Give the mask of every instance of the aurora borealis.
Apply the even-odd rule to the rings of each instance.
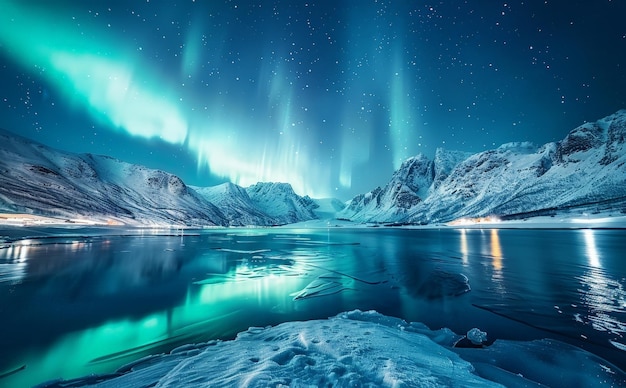
[[[300,195],[349,197],[383,184],[404,159],[422,152],[431,158],[437,147],[477,152],[510,141],[531,141],[539,144],[560,139],[581,122],[595,120],[626,106],[626,3],[619,1],[377,1],[373,0],[331,1],[145,1],[0,0],[0,127],[64,150],[103,154],[175,173],[189,184],[207,186],[229,181],[245,186],[261,181],[288,181]]]

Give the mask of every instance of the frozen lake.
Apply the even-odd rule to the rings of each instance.
[[[194,231],[163,231],[26,228],[0,230],[4,240],[0,247],[0,386],[25,386],[60,377],[69,378],[95,373],[105,373],[144,355],[164,352],[182,344],[219,338],[228,339],[251,326],[266,326],[288,321],[326,318],[351,309],[376,310],[382,314],[425,323],[432,329],[447,327],[462,334],[475,326],[487,332],[490,341],[501,339],[528,340],[549,337],[581,347],[626,370],[626,230],[458,230],[350,229],[257,229]]]

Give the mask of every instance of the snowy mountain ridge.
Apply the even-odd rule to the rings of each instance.
[[[563,140],[538,147],[528,142],[507,143],[495,149],[474,154],[437,148],[433,161],[421,154],[407,159],[384,186],[357,196],[344,205],[338,199],[315,200],[297,195],[288,183],[258,183],[247,188],[228,183],[212,187],[189,187],[176,175],[104,156],[62,152],[0,129],[0,212],[21,213],[59,218],[131,225],[228,226],[261,226],[280,225],[322,218],[340,218],[360,222],[428,224],[495,215],[504,218],[520,218],[576,209],[585,211],[608,210],[626,213],[626,109],[595,122],[584,124],[573,130]]]
[[[219,207],[222,212],[229,221],[229,225],[234,226],[259,225],[271,225],[275,223],[275,220],[263,212],[259,209],[257,209],[244,188],[231,183],[225,183],[220,185],[211,187],[192,187],[203,198]]]
[[[315,219],[317,218],[313,211],[318,205],[308,196],[303,197],[295,194],[291,185],[287,183],[272,183],[260,182],[246,188],[246,191],[256,207],[275,219],[277,224],[286,224]]]
[[[406,159],[384,188],[378,187],[368,193],[359,195],[350,201],[344,210],[339,213],[339,217],[361,222],[369,222],[374,221],[391,222],[403,220],[408,216],[408,212],[417,206],[443,183],[459,162],[469,156],[469,153],[457,151],[448,151],[438,147],[433,162],[422,154]]]
[[[169,225],[202,227],[211,226],[272,225],[311,219],[314,203],[308,198],[297,196],[288,184],[272,184],[264,183],[255,185],[253,198],[249,197],[246,190],[236,185],[226,184],[211,188],[195,188],[187,186],[179,177],[166,172],[124,162],[110,157],[90,154],[77,154],[57,150],[0,129],[0,212],[28,214],[101,223],[156,226]],[[267,188],[258,194],[262,187]]]
[[[225,183],[214,187],[194,188],[198,194],[217,206],[225,215],[231,226],[280,225],[309,220],[318,218],[312,211],[318,206],[309,196],[302,197],[297,195],[289,184],[283,183],[261,182],[246,188],[241,187],[232,183]]]
[[[594,210],[611,209],[626,212],[626,110],[622,110],[593,123],[586,123],[571,131],[563,140],[538,147],[528,142],[507,143],[497,148],[472,155],[438,149],[433,162],[421,155],[406,160],[384,188],[377,187],[369,193],[357,196],[350,201],[340,217],[360,222],[393,222],[423,224],[454,221],[458,219],[483,217],[493,215],[512,218],[566,211],[573,208]]]

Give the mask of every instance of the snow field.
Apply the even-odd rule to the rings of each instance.
[[[241,333],[232,341],[214,341],[200,345],[185,345],[166,355],[150,356],[120,369],[118,374],[107,376],[89,376],[72,382],[101,387],[135,387],[144,386],[167,387],[225,386],[268,387],[348,386],[377,387],[474,387],[509,386],[616,386],[626,383],[625,374],[595,356],[577,348],[552,340],[525,342],[502,341],[485,348],[452,348],[462,338],[447,329],[433,331],[419,323],[407,323],[399,319],[385,316],[373,311],[365,312],[355,310],[324,320],[284,323],[277,326],[264,328],[252,327]],[[52,382],[45,386],[62,386],[63,382]]]

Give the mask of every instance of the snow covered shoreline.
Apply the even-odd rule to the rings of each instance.
[[[358,223],[340,219],[323,219],[311,220],[277,226],[246,226],[208,227],[212,230],[223,230],[259,228],[301,229],[364,228],[385,228],[422,229],[442,229],[446,228],[457,229],[626,229],[626,216],[604,215],[589,215],[568,216],[541,216],[517,220],[496,220],[486,219],[473,221],[469,220],[460,222],[419,225],[384,223]],[[166,230],[171,231],[200,230],[196,227],[183,227],[169,224],[136,226],[137,225],[111,225],[83,220],[69,221],[55,218],[17,214],[12,215],[0,214],[0,227],[4,226],[18,229],[39,228],[54,228],[69,229],[88,228],[142,230]]]
[[[206,386],[246,386],[255,387],[278,386],[349,386],[430,387],[447,386],[482,387],[495,386],[618,386],[626,384],[626,374],[601,358],[578,348],[553,340],[541,340],[528,342],[497,340],[487,347],[454,347],[463,337],[447,329],[433,331],[420,323],[410,323],[372,311],[367,312],[355,311],[341,313],[328,319],[285,323],[267,328],[251,327],[230,341],[211,341],[207,343],[182,346],[167,354],[149,356],[127,365],[108,375],[94,375],[67,381],[61,380],[42,383],[39,387],[63,387],[92,386],[103,387],[136,386],[177,387]]]
[[[281,226],[281,228],[297,229],[298,228],[337,228],[341,227],[352,228],[381,228],[386,227],[410,229],[441,229],[445,228],[460,229],[608,229],[626,229],[626,215],[620,215],[618,216],[605,214],[589,216],[585,215],[569,216],[541,216],[516,220],[467,220],[466,222],[450,223],[443,223],[420,225],[384,223],[357,223],[345,220],[336,219],[330,220],[312,220]]]

